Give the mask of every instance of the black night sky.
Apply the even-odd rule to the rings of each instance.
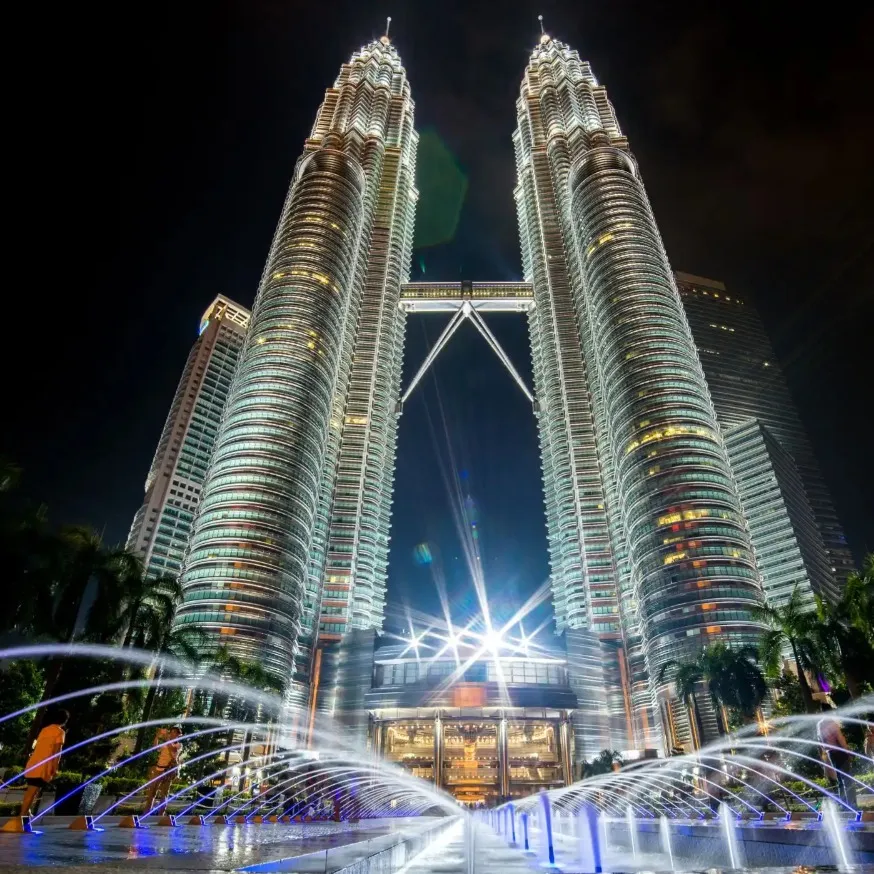
[[[42,276],[70,282],[53,311],[43,294],[7,287],[28,330],[7,338],[7,420],[0,449],[24,467],[26,495],[47,502],[53,521],[89,523],[117,542],[127,533],[171,398],[203,310],[219,291],[250,306],[292,170],[325,90],[354,49],[381,33],[386,14],[409,75],[423,140],[419,226],[412,278],[520,279],[511,137],[519,83],[543,13],[549,32],[578,49],[606,87],[640,164],[673,267],[726,281],[730,289],[757,302],[778,352],[857,559],[874,547],[874,474],[871,451],[871,327],[874,323],[871,143],[874,137],[870,39],[874,18],[838,3],[805,13],[803,4],[776,3],[488,2],[481,0],[304,3],[275,0],[156,2],[112,24],[98,10],[75,9],[62,71],[39,105],[59,122],[51,134],[55,178],[74,193],[45,195],[43,220],[63,219],[82,241]],[[444,572],[458,614],[472,597],[443,476],[462,473],[479,512],[486,577],[495,600],[509,609],[544,582],[548,569],[535,423],[526,400],[470,326],[464,326],[401,417],[388,600],[438,612],[432,570]],[[489,321],[521,372],[531,380],[525,319],[505,315]],[[440,330],[440,318],[417,316],[408,321],[405,383]],[[439,242],[445,202],[467,182],[458,224]],[[437,561],[431,568],[416,564],[414,549],[427,542]],[[446,180],[439,159],[444,146],[461,172]],[[23,366],[39,343],[40,366]],[[35,220],[22,226],[23,233],[42,234]]]

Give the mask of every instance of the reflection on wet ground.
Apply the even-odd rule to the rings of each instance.
[[[425,826],[426,818],[406,819],[364,820],[357,824],[326,822],[282,825],[272,823],[163,827],[154,827],[140,830],[119,828],[109,823],[103,832],[70,831],[64,824],[43,823],[41,835],[0,834],[0,870],[5,872],[37,866],[57,866],[72,871],[76,865],[92,870],[94,865],[107,874],[118,866],[177,871],[228,871],[270,860],[316,853],[391,834],[396,831]]]

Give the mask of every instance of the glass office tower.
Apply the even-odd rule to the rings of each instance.
[[[205,312],[200,324],[199,334],[188,357],[179,383],[146,481],[144,502],[135,515],[127,543],[128,549],[142,556],[147,572],[151,576],[179,573],[216,435],[250,317],[251,312],[220,294]]]
[[[400,369],[399,287],[408,270],[416,193],[413,181],[416,145],[410,89],[399,55],[386,36],[355,53],[326,94],[292,179],[258,291],[250,325],[204,486],[183,572],[184,599],[176,618],[177,627],[197,626],[214,646],[224,645],[239,658],[255,660],[286,681],[288,698],[301,703],[309,693],[310,651],[318,627],[323,573],[328,560],[324,631],[348,627],[357,613],[361,624],[381,624],[395,427],[393,396]]]
[[[814,589],[828,595],[836,596],[853,567],[852,557],[826,485],[796,410],[783,375],[758,313],[749,301],[727,289],[722,282],[679,272],[676,277],[684,308],[699,352],[719,422],[724,430],[736,428],[757,419],[794,461],[815,518],[818,531],[825,549],[828,566],[827,577],[823,579],[816,570],[811,570]]]
[[[754,419],[726,430],[726,441],[733,470],[748,523],[758,566],[762,576],[766,598],[769,604],[780,606],[787,602],[797,588],[805,604],[811,609],[814,605],[814,593],[830,597],[834,582],[820,535],[800,476],[793,458],[759,420]]]
[[[703,646],[717,641],[755,643],[761,630],[749,611],[762,600],[761,586],[724,445],[699,359],[638,169],[606,93],[578,53],[545,34],[531,56],[517,104],[518,127],[514,136],[518,178],[516,193],[526,279],[533,283],[537,305],[531,317],[554,599],[560,627],[620,641],[638,746],[654,746],[661,729],[653,718],[655,689],[665,698],[670,686],[657,680],[666,661],[693,657]],[[601,603],[612,606],[609,613],[595,612]],[[613,697],[611,711],[622,704]]]

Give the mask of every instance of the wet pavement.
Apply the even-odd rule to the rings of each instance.
[[[109,874],[134,869],[202,872],[226,872],[274,860],[319,854],[324,872],[327,851],[329,862],[344,848],[343,856],[353,858],[369,854],[370,844],[379,839],[396,840],[396,832],[421,829],[434,820],[397,818],[381,820],[365,820],[360,823],[244,824],[162,827],[155,826],[141,830],[120,828],[109,822],[103,832],[71,831],[61,822],[40,823],[43,833],[30,835],[0,834],[0,869],[4,874],[40,866],[62,867],[65,871]]]

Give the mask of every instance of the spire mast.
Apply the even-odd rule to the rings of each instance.
[[[386,46],[390,44],[390,39],[389,34],[390,26],[392,19],[389,15],[386,20],[386,24],[385,31],[383,35],[380,39],[381,43]]]

